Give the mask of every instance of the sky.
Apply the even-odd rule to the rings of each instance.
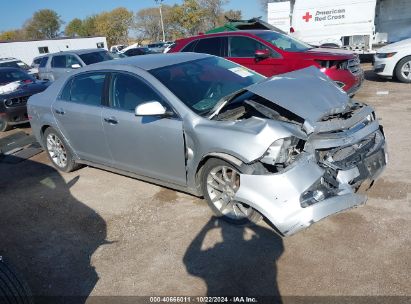
[[[46,8],[55,10],[67,24],[71,20],[76,17],[81,19],[87,16],[110,10],[122,6],[134,12],[140,9],[155,6],[155,0],[114,0],[110,1],[104,0],[5,0],[1,2],[0,21],[0,32],[5,30],[21,28],[24,22],[32,16],[35,11]],[[229,9],[241,10],[244,18],[248,18],[264,16],[259,0],[230,0],[228,5],[224,8]],[[164,4],[171,5],[182,2],[182,0],[164,0]]]

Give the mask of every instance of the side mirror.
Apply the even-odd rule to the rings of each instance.
[[[139,105],[135,108],[135,115],[138,116],[166,116],[168,113],[161,103],[157,101],[152,101],[144,103],[143,103]]]
[[[76,69],[81,68],[81,65],[79,64],[72,64],[71,67],[72,69]]]
[[[266,59],[270,57],[270,51],[268,50],[256,50],[255,53],[255,59],[257,60],[261,60]]]

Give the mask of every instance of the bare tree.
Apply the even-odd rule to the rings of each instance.
[[[213,28],[219,25],[223,22],[223,16],[224,8],[223,8],[228,2],[228,0],[200,0],[199,3],[202,8],[203,8],[205,16],[205,20],[204,20],[206,29],[207,28]]]

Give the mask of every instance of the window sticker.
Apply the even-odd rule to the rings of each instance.
[[[236,74],[241,77],[245,78],[248,77],[252,76],[254,75],[247,70],[247,69],[240,67],[236,67],[234,68],[228,69],[232,72]]]

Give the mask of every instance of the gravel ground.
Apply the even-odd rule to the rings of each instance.
[[[133,179],[89,167],[67,174],[59,173],[52,167],[44,152],[26,161],[13,165],[0,162],[0,248],[27,280],[35,295],[192,295],[234,294],[239,295],[297,295],[301,296],[328,295],[411,295],[410,275],[411,271],[411,158],[411,84],[381,80],[373,76],[369,65],[364,65],[367,80],[355,98],[374,106],[387,134],[390,161],[386,170],[370,191],[368,203],[363,207],[330,217],[295,235],[284,239],[278,237],[265,223],[251,228],[238,228],[222,223],[215,219],[203,200],[185,194]],[[29,126],[0,135],[2,137],[21,130],[30,133]]]

